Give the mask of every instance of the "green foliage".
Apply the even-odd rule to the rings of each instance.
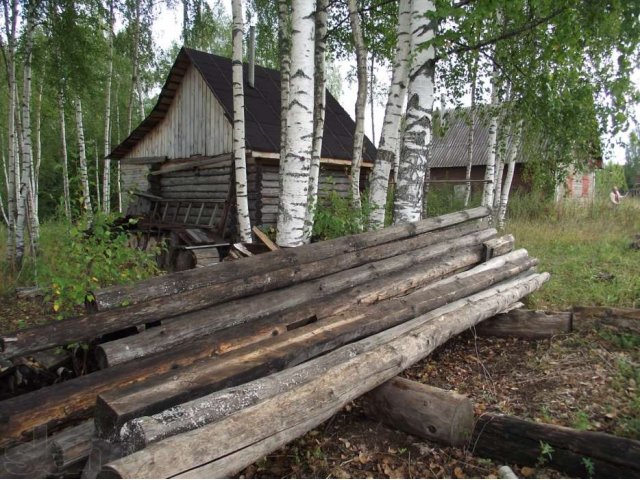
[[[90,231],[83,231],[72,225],[67,234],[51,240],[47,247],[56,252],[55,257],[39,266],[41,283],[48,291],[48,298],[53,304],[53,309],[62,318],[72,313],[75,308],[93,300],[91,292],[99,288],[114,284],[124,284],[143,279],[158,273],[155,257],[158,252],[145,252],[129,247],[127,234],[123,228],[112,226],[104,215],[96,215]]]
[[[637,130],[631,133],[629,143],[625,150],[625,160],[624,171],[626,182],[628,188],[633,188],[636,183],[640,183],[640,129],[635,129]]]
[[[611,208],[607,201],[595,202],[591,205],[555,204],[542,201],[536,204],[535,197],[515,195],[511,202],[510,219],[506,227],[507,233],[513,233],[518,242],[518,247],[526,248],[530,254],[540,260],[539,270],[551,272],[551,279],[543,288],[527,298],[530,308],[568,309],[575,305],[600,305],[638,308],[640,296],[640,256],[637,251],[629,248],[630,242],[640,229],[640,201],[629,198],[616,208]]]
[[[602,169],[596,170],[596,194],[598,198],[605,200],[609,200],[609,195],[613,186],[617,186],[622,190],[626,184],[624,166],[611,163],[609,163]]]
[[[584,431],[588,430],[592,428],[591,422],[587,413],[583,411],[578,411],[575,416],[573,423],[573,427],[578,430]]]
[[[539,444],[540,448],[540,452],[537,463],[537,466],[540,467],[544,466],[548,461],[552,460],[553,453],[555,452],[554,448],[550,444],[546,442],[540,441]]]
[[[593,478],[595,474],[595,467],[594,463],[592,459],[587,457],[584,457],[580,459],[583,466],[584,466],[589,478]]]
[[[432,184],[425,199],[425,208],[427,217],[437,216],[465,209],[464,202],[464,183],[458,183],[456,184]],[[468,208],[472,208],[480,205],[482,192],[481,190],[474,190],[472,186],[472,194]]]
[[[333,189],[323,198],[321,198],[316,208],[312,239],[315,241],[326,240],[356,233],[361,233],[363,225],[367,225],[367,221],[370,211],[370,207],[367,200],[368,196],[365,192],[362,195],[362,210],[358,211],[352,207],[352,202],[350,197],[343,197]]]
[[[599,336],[617,346],[618,348],[631,350],[636,349],[640,347],[640,337],[637,333],[629,332],[612,332],[608,330],[599,330]]]

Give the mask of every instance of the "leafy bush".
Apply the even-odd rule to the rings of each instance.
[[[318,202],[316,209],[312,237],[314,241],[326,240],[352,234],[363,232],[363,226],[367,224],[368,217],[371,210],[367,200],[368,196],[365,192],[361,195],[362,203],[362,207],[361,212],[353,208],[351,197],[342,197],[337,191],[330,191],[327,195]]]
[[[76,307],[94,299],[91,292],[99,288],[114,284],[124,284],[143,279],[159,273],[155,258],[159,251],[144,251],[129,247],[128,236],[123,227],[110,225],[106,216],[99,215],[95,218],[90,231],[83,231],[74,225],[70,227],[67,234],[52,240],[51,250],[55,252],[55,259],[47,258],[40,262],[39,269],[40,283],[48,292],[47,299],[53,303],[53,309],[62,318],[70,314]]]
[[[437,216],[479,206],[481,203],[482,189],[473,189],[468,208],[464,206],[464,195],[456,192],[456,187],[464,187],[465,183],[449,184],[432,184],[425,199],[425,205],[426,213],[425,218]],[[462,193],[462,188],[458,191]]]

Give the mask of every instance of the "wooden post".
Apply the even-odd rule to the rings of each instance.
[[[394,428],[427,440],[453,446],[461,446],[467,444],[473,432],[474,420],[473,404],[469,398],[463,395],[422,384],[402,377],[395,377],[363,396],[365,413],[373,418]]]

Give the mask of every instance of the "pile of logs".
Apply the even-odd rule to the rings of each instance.
[[[0,476],[42,476],[44,471],[32,469],[36,463],[49,474],[63,473],[72,466],[84,468],[84,476],[151,477],[189,476],[206,477],[229,476],[330,418],[345,404],[379,386],[424,357],[452,337],[490,317],[507,310],[546,281],[549,274],[535,272],[536,261],[523,250],[514,250],[514,239],[486,226],[486,208],[478,208],[426,220],[287,250],[280,250],[152,279],[129,286],[109,288],[96,292],[92,313],[0,337],[0,359],[20,358],[70,342],[88,342],[101,367],[98,371],[0,402],[0,446],[8,450],[0,464]],[[40,447],[26,449],[36,441]]]

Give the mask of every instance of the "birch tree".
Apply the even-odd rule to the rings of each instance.
[[[65,106],[65,99],[62,87],[58,97],[58,105],[60,125],[61,155],[62,172],[63,192],[63,201],[65,216],[69,222],[71,218],[70,187],[69,182],[68,159],[68,153],[66,131]]]
[[[352,159],[350,175],[351,175],[351,191],[353,207],[356,212],[360,212],[362,208],[360,196],[360,176],[363,152],[364,136],[364,118],[366,105],[368,84],[367,81],[367,53],[364,42],[362,31],[361,22],[358,10],[357,0],[348,0],[349,16],[356,56],[358,85],[357,98],[355,108],[355,126]]]
[[[428,17],[428,13],[436,10],[432,0],[413,0],[411,6],[411,17],[410,26],[411,36],[410,47],[412,62],[409,73],[408,98],[406,116],[406,123],[403,139],[394,204],[394,224],[419,221],[423,210],[423,185],[432,133],[432,115],[434,96],[435,72],[435,49],[429,42],[435,37],[435,21]]]
[[[290,23],[290,6],[288,0],[278,0],[278,44],[280,60],[280,91],[281,95],[280,110],[280,149],[279,156],[280,160],[279,165],[279,192],[283,192],[283,187],[282,182],[284,174],[284,159],[286,155],[287,135],[287,116],[289,103],[290,73],[291,38]]]
[[[508,164],[507,171],[502,190],[501,195],[498,212],[498,225],[500,229],[504,228],[508,204],[516,163],[516,159],[518,155],[521,143],[522,133],[522,120],[520,120],[516,126],[514,138],[512,139],[507,164]]]
[[[277,229],[277,244],[283,247],[295,247],[304,243],[304,232],[308,198],[310,159],[312,154],[313,132],[314,52],[315,24],[314,19],[315,1],[301,0],[293,0],[291,19],[291,72],[285,143],[285,155],[280,159],[282,187],[278,210]]]
[[[399,146],[400,123],[406,91],[410,42],[411,0],[399,0],[399,7],[395,58],[393,66],[393,70],[383,122],[380,140],[370,182],[370,203],[372,209],[370,215],[370,227],[375,229],[382,228],[385,222],[386,203],[391,167],[396,165]]]
[[[473,64],[471,72],[471,94],[468,123],[469,127],[467,150],[467,164],[465,172],[465,180],[466,180],[464,196],[464,204],[465,208],[468,207],[471,195],[471,175],[473,166],[474,144],[476,121],[476,107],[477,85],[478,59],[477,55],[474,55]]]
[[[232,40],[233,44],[232,61],[233,107],[234,112],[233,125],[233,153],[235,169],[235,182],[238,228],[238,232],[242,242],[251,242],[251,228],[249,215],[245,139],[244,104],[243,69],[243,50],[242,46],[244,25],[243,21],[241,0],[232,0],[232,11],[233,23]]]
[[[312,153],[309,177],[309,195],[305,225],[304,242],[308,243],[311,238],[318,198],[318,189],[324,128],[326,100],[326,45],[328,6],[328,0],[317,0],[316,17],[315,46],[314,63],[315,61],[314,95],[313,138]]]
[[[493,209],[494,201],[496,173],[496,157],[498,144],[497,140],[498,120],[499,117],[498,112],[499,96],[498,87],[498,76],[497,67],[494,66],[491,82],[490,120],[488,136],[487,151],[486,155],[487,161],[485,169],[484,183],[482,205]]]
[[[113,64],[114,48],[113,44],[114,4],[114,0],[109,0],[108,13],[108,49],[109,47],[107,74],[105,90],[104,138],[104,158],[102,188],[102,205],[104,214],[109,214],[111,209],[111,161],[108,157],[110,153],[111,115],[111,88],[113,73]]]
[[[78,95],[75,100],[75,114],[77,137],[78,156],[81,187],[82,194],[81,201],[83,213],[85,214],[89,222],[91,222],[93,216],[89,185],[88,174],[86,150],[83,122],[83,114],[81,100]]]

